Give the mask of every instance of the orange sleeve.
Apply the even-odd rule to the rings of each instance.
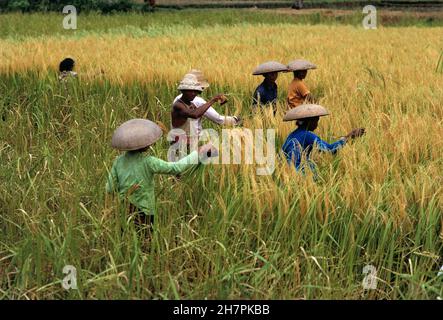
[[[307,87],[304,82],[301,81],[298,83],[297,90],[299,92],[300,96],[304,97],[305,98],[310,92],[308,88]]]

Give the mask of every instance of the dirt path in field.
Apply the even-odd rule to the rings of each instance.
[[[324,9],[328,8],[333,9],[345,9],[358,8],[370,4],[372,4],[380,8],[388,8],[406,10],[439,10],[443,11],[443,0],[386,0],[378,1],[360,0],[338,1],[316,1],[304,0],[304,9]],[[259,8],[290,8],[296,1],[292,0],[156,0],[157,6],[162,7],[191,8],[250,8],[255,6]],[[141,2],[142,4],[143,0],[138,0],[134,2]]]
[[[304,9],[300,10],[291,9],[290,6],[296,1],[290,0],[281,1],[277,0],[272,1],[266,0],[165,0],[157,0],[158,7],[182,9],[189,8],[199,8],[203,9],[216,8],[234,8],[248,10],[262,10],[267,12],[271,11],[277,13],[293,15],[306,15],[315,13],[319,13],[326,16],[337,17],[342,17],[353,14],[358,10],[359,12],[365,5],[370,4],[370,1],[362,1],[324,2],[314,2],[307,0],[304,1]],[[377,8],[379,17],[386,22],[395,22],[405,17],[421,20],[443,20],[443,0],[414,1],[414,0],[388,0],[374,3]]]
[[[416,8],[409,8],[406,10],[401,10],[389,8],[380,8],[377,12],[379,16],[385,21],[391,21],[393,22],[405,17],[421,19],[430,19],[443,20],[443,8],[440,10],[419,10]],[[250,10],[258,10],[268,12],[271,10],[276,13],[292,15],[305,15],[310,14],[319,13],[325,16],[340,17],[354,14],[356,11],[361,12],[361,9],[352,8],[348,9],[321,9],[323,8],[313,9],[294,10],[289,8],[287,9],[247,9]]]

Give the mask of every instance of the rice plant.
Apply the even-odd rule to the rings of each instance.
[[[442,264],[443,236],[442,124],[443,78],[435,71],[435,61],[441,61],[442,28],[397,27],[367,31],[351,25],[311,25],[287,23],[256,23],[176,26],[165,23],[151,28],[129,23],[131,15],[116,15],[109,19],[126,21],[111,29],[104,18],[102,27],[63,35],[54,33],[39,37],[10,32],[0,40],[0,232],[0,297],[4,299],[233,299],[435,299],[442,294],[442,278],[436,274]],[[158,212],[154,236],[150,244],[139,237],[127,213],[127,205],[104,193],[104,185],[108,170],[117,154],[109,145],[113,130],[129,118],[142,117],[170,125],[170,108],[180,77],[192,68],[202,69],[212,84],[205,97],[221,92],[229,93],[230,103],[218,109],[222,113],[242,115],[244,128],[276,128],[276,153],[295,124],[283,123],[285,91],[291,79],[291,74],[281,74],[278,80],[281,104],[275,118],[269,110],[257,115],[251,114],[250,95],[260,80],[251,75],[252,69],[261,62],[272,59],[285,62],[298,57],[308,58],[320,67],[305,79],[332,115],[321,119],[318,133],[327,140],[342,135],[353,127],[362,126],[368,130],[366,137],[347,146],[335,156],[318,153],[312,154],[319,168],[320,179],[316,182],[279,160],[272,175],[258,177],[255,165],[205,165],[180,178],[157,176]],[[79,78],[69,82],[66,90],[57,80],[56,65],[64,56],[73,56],[77,62]],[[78,289],[66,291],[62,285],[65,265],[76,266],[78,275]],[[363,268],[368,265],[376,267],[378,281],[376,290],[365,290]],[[169,145],[164,138],[150,152],[164,159]],[[34,15],[22,25],[44,19],[42,15]],[[82,20],[85,25],[97,23],[91,15]],[[220,131],[220,127],[205,122],[204,126]]]

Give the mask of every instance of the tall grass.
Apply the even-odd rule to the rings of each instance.
[[[54,37],[20,41],[0,40],[0,137],[0,229],[0,297],[10,299],[37,299],[60,298],[102,299],[248,298],[268,299],[434,299],[442,294],[442,280],[436,277],[441,264],[443,195],[442,190],[442,78],[434,72],[440,46],[441,29],[398,28],[368,31],[348,26],[297,26],[281,24],[257,26],[219,26],[178,30],[166,26],[158,36],[125,34],[113,35],[97,33],[75,38]],[[314,152],[313,157],[319,167],[320,179],[316,184],[311,177],[302,177],[280,160],[271,176],[257,176],[252,165],[204,166],[178,180],[174,177],[157,176],[158,213],[155,233],[150,245],[137,236],[125,206],[104,193],[105,177],[117,153],[109,147],[110,136],[119,123],[134,117],[145,117],[169,125],[170,102],[176,94],[175,85],[181,75],[192,67],[204,69],[212,84],[207,96],[221,91],[231,93],[231,104],[219,111],[242,115],[247,128],[273,128],[277,129],[276,152],[294,125],[281,122],[283,104],[275,118],[269,113],[251,116],[248,97],[260,80],[249,75],[256,63],[272,58],[284,62],[297,57],[306,57],[319,65],[319,69],[308,75],[307,83],[333,115],[320,121],[319,134],[326,139],[333,139],[357,125],[366,127],[368,132],[364,138],[347,146],[336,157]],[[59,58],[69,54],[77,59],[80,79],[68,83],[68,97],[53,71]],[[61,285],[63,266],[75,265],[79,274],[78,290],[64,290]],[[377,290],[362,290],[363,267],[368,264],[376,266],[379,280]],[[150,153],[165,158],[168,144],[164,138]],[[291,76],[287,74],[279,77],[281,101]],[[297,34],[305,34],[302,42]]]
[[[189,9],[177,11],[162,10],[153,14],[122,13],[111,15],[102,15],[94,13],[79,13],[78,18],[78,30],[65,30],[62,26],[64,15],[60,13],[35,14],[0,14],[0,38],[7,38],[15,40],[31,37],[60,36],[82,36],[89,33],[115,33],[120,28],[124,28],[129,25],[132,30],[140,30],[148,33],[152,30],[168,31],[168,27],[185,28],[191,27],[200,28],[204,27],[244,25],[244,24],[253,25],[297,24],[315,25],[320,24],[334,25],[338,24],[360,26],[364,16],[360,9],[350,10],[334,14],[330,11],[323,10],[292,13],[291,11],[240,9],[218,9],[198,10]],[[389,17],[388,12],[380,11],[378,22],[379,26],[443,26],[443,16],[435,12],[421,16],[416,12],[406,12]]]

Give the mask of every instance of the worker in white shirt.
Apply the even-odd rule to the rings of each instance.
[[[211,105],[206,111],[203,116],[196,119],[189,119],[189,124],[191,128],[187,128],[198,136],[200,136],[203,130],[202,125],[202,118],[204,117],[215,123],[219,125],[227,125],[231,126],[240,124],[240,119],[236,116],[226,116],[220,115]],[[202,91],[196,93],[200,93],[204,90],[210,86],[206,79],[201,71],[193,69],[188,73],[195,75],[198,81],[201,86]],[[199,108],[205,105],[207,101],[201,97],[197,95],[191,102],[194,107]],[[183,97],[183,94],[181,94],[174,99],[173,105]],[[173,124],[173,128],[175,128],[174,123]]]

